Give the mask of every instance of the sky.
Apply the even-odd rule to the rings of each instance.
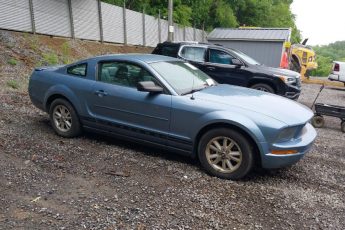
[[[292,13],[296,15],[296,23],[297,27],[301,32],[303,38],[309,38],[308,45],[325,45],[336,41],[345,40],[345,0],[294,0],[291,6]]]

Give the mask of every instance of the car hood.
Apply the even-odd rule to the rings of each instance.
[[[278,68],[268,67],[263,65],[259,65],[255,67],[257,68],[256,69],[261,72],[266,73],[266,74],[269,73],[273,75],[282,75],[290,77],[299,77],[300,75],[299,73],[291,70]]]
[[[248,111],[250,113],[259,113],[280,121],[290,126],[303,124],[309,121],[313,115],[312,111],[307,107],[290,99],[256,90],[241,87],[222,84],[217,86],[209,87],[195,93],[193,96],[196,100],[201,100],[219,104],[228,105],[226,106],[218,106],[226,110],[234,107]]]

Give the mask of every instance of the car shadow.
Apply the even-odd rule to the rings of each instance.
[[[102,142],[108,145],[127,149],[131,151],[140,152],[137,154],[142,154],[153,157],[160,158],[163,160],[167,160],[182,163],[186,163],[192,165],[199,165],[196,159],[169,151],[159,147],[144,145],[146,144],[137,143],[133,141],[129,141],[118,138],[115,138],[111,136],[100,134],[95,135],[95,134],[90,132],[86,132],[82,135],[86,138],[90,140]]]

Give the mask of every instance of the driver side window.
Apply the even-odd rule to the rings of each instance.
[[[137,87],[137,83],[141,81],[151,81],[156,82],[155,79],[148,71],[141,67],[134,64],[122,62],[111,61],[109,62],[104,62],[99,64],[98,81],[123,86],[135,88]]]
[[[209,58],[209,62],[213,63],[224,64],[232,65],[233,64],[232,61],[233,57],[229,54],[223,51],[214,49],[210,49]]]

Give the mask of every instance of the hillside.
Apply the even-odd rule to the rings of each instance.
[[[95,42],[91,41],[75,40],[65,38],[55,37],[25,33],[15,32],[0,30],[0,77],[0,93],[10,90],[17,90],[26,93],[27,89],[28,78],[33,68],[38,66],[64,64],[70,63],[76,60],[93,56],[114,53],[148,53],[153,49],[147,47],[127,46]]]
[[[315,50],[317,57],[317,61],[319,65],[319,69],[312,71],[312,76],[328,76],[331,71],[332,63],[334,61],[345,61],[345,41],[337,41],[337,42],[329,44],[329,45],[318,46],[314,46],[313,49]]]

